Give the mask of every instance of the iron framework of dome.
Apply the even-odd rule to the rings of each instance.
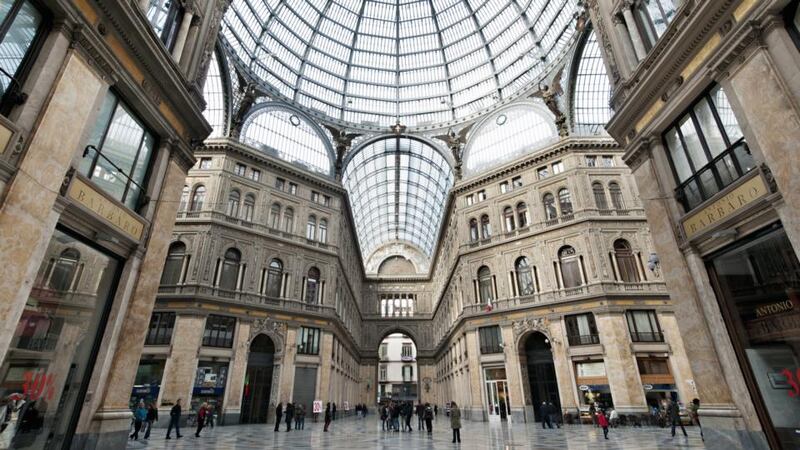
[[[564,56],[575,36],[574,20],[578,7],[578,0],[397,0],[388,2],[373,0],[234,0],[224,17],[222,34],[224,44],[237,64],[274,96],[286,99],[325,118],[357,126],[388,126],[398,121],[410,127],[443,126],[473,118],[513,98],[537,82]]]

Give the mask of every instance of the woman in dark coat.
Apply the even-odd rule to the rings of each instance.
[[[329,401],[326,405],[326,407],[324,419],[324,432],[327,432],[332,419],[331,410],[331,405]]]
[[[283,407],[282,402],[277,405],[276,410],[275,428],[274,431],[278,433],[281,422],[283,414]]]

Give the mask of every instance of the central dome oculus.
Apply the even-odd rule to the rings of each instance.
[[[234,0],[225,15],[222,27],[223,42],[236,64],[273,96],[292,102],[326,118],[363,126],[388,126],[398,121],[410,127],[442,125],[482,113],[534,84],[565,54],[575,34],[574,22],[578,7],[578,0],[426,0],[422,1],[326,0]]]

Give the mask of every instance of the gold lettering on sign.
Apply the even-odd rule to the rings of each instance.
[[[766,305],[760,306],[755,309],[756,317],[759,318],[771,315],[783,313],[791,310],[795,307],[792,301],[787,299],[783,301]]]
[[[683,220],[682,224],[687,239],[691,239],[697,235],[729,217],[746,206],[767,195],[769,191],[760,175],[756,175],[751,178],[704,208],[692,214]]]
[[[144,222],[133,214],[122,207],[117,205],[94,187],[81,178],[77,176],[74,177],[66,196],[87,208],[98,216],[104,219],[116,228],[137,241],[141,240],[144,228]]]

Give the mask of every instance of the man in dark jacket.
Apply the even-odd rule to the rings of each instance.
[[[276,413],[275,426],[274,431],[278,433],[279,429],[283,414],[283,407],[282,403],[279,403],[276,408]]]
[[[670,400],[667,409],[667,416],[671,423],[671,434],[673,438],[675,436],[675,432],[676,426],[680,426],[680,427],[683,432],[684,436],[688,436],[680,418],[680,409],[678,403],[674,401]]]
[[[424,427],[425,423],[424,422],[424,418],[425,408],[424,406],[421,402],[417,404],[416,409],[416,414],[418,418],[418,431],[422,431]]]
[[[151,402],[148,406],[146,420],[147,429],[144,436],[145,440],[149,439],[153,425],[158,421],[158,410],[155,406],[155,404]]]
[[[546,402],[542,402],[540,409],[540,416],[542,420],[543,429],[548,427],[552,430],[553,426],[551,420],[550,409]]]
[[[182,409],[181,405],[182,399],[178,399],[175,404],[170,411],[170,419],[167,431],[166,439],[171,439],[171,431],[174,427],[176,431],[177,438],[181,438],[182,436],[180,432],[180,421],[181,417]],[[149,435],[149,429],[148,432]]]
[[[285,414],[286,418],[285,417],[286,423],[286,430],[287,432],[291,431],[291,426],[294,415],[294,406],[291,402],[287,403]]]

